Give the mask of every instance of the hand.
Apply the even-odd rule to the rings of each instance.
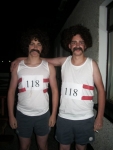
[[[11,64],[10,69],[11,73],[13,70],[19,63],[22,59],[20,58],[15,59]],[[23,59],[24,59],[24,58],[23,57]]]
[[[15,117],[10,117],[9,119],[9,123],[12,129],[16,129],[17,127],[17,121]]]
[[[56,117],[55,117],[51,115],[49,119],[49,127],[54,127],[54,126],[56,122]]]
[[[102,118],[100,119],[101,118],[96,118],[94,124],[94,131],[96,131],[97,129],[97,131],[101,129],[103,126],[103,119]]]

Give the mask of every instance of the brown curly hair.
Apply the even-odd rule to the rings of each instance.
[[[84,41],[86,46],[86,49],[90,47],[92,47],[92,37],[90,32],[88,28],[85,27],[80,24],[74,26],[72,26],[66,29],[65,28],[61,34],[61,45],[65,50],[70,52],[70,50],[68,46],[70,44],[73,37],[74,36],[78,34],[79,34]]]
[[[29,45],[33,39],[37,40],[36,39],[42,44],[42,48],[41,57],[45,57],[43,56],[47,55],[48,51],[49,51],[50,45],[49,38],[45,32],[40,30],[41,29],[29,29],[25,32],[24,32],[21,38],[21,47],[23,51],[27,56],[28,54],[28,49]]]

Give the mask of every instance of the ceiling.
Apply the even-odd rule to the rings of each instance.
[[[43,29],[47,31],[50,35],[51,36],[52,34],[52,38],[56,37],[56,36],[70,14],[76,5],[79,0],[38,0],[37,3],[30,2],[30,4],[28,1],[26,5],[22,5],[22,3],[19,3],[20,7],[15,8],[15,12],[17,16],[15,16],[16,21],[18,24],[16,23],[17,27],[24,30],[27,27],[38,27],[38,26]],[[18,26],[19,23],[20,26]]]
[[[16,1],[10,2],[12,1],[7,2],[7,6],[5,3],[6,3],[5,0],[3,5],[2,3],[2,10],[5,10],[0,13],[1,17],[1,27],[0,27],[3,38],[4,36],[3,43],[7,36],[7,42],[9,42],[5,45],[8,50],[8,56],[14,55],[9,52],[14,49],[16,51],[17,48],[18,50],[19,45],[18,45],[21,34],[24,31],[28,28],[34,28],[38,27],[48,32],[48,34],[53,41],[57,35],[64,24],[66,20],[77,4],[79,0],[39,0],[35,1],[27,1],[26,3],[21,1]],[[3,47],[4,49],[4,44]]]

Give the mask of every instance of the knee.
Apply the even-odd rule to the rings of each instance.
[[[31,145],[20,145],[20,149],[18,150],[29,150],[30,146]]]
[[[38,146],[39,150],[48,150],[48,145],[46,144],[38,144]]]

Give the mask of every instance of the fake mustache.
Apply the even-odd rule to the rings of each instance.
[[[73,47],[73,52],[77,50],[81,50],[83,52],[82,48],[80,46],[79,48],[75,47],[74,49]]]
[[[39,50],[33,49],[30,51],[30,53],[35,51],[36,52],[39,54],[41,54]]]

